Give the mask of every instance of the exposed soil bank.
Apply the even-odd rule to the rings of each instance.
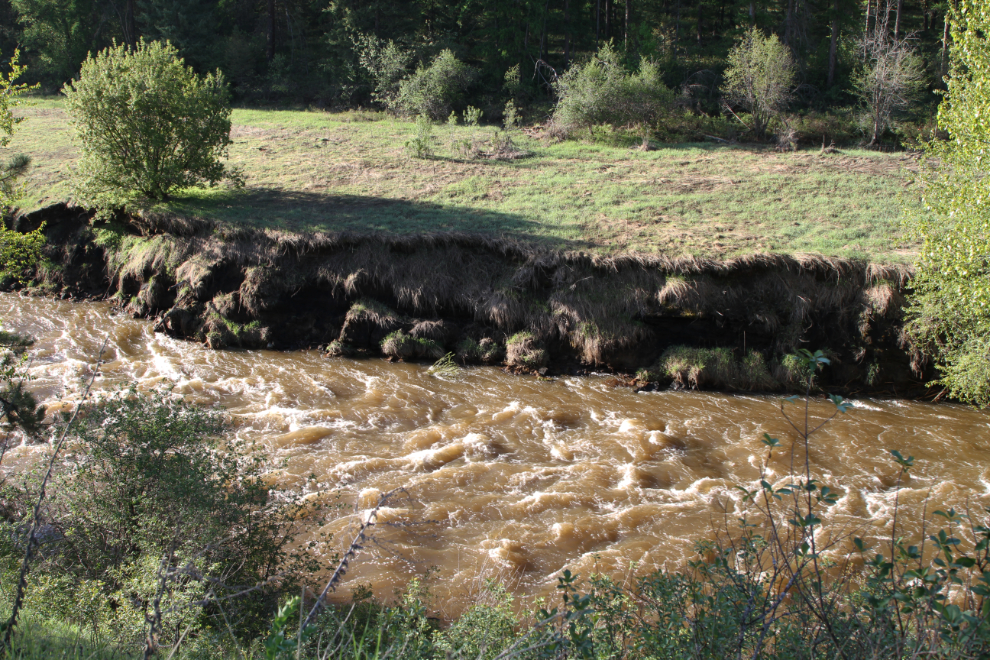
[[[825,350],[833,361],[817,381],[832,391],[885,393],[909,397],[924,394],[925,366],[902,332],[904,294],[910,279],[909,268],[813,256],[758,255],[724,261],[639,255],[608,258],[579,253],[563,253],[479,235],[446,234],[406,237],[342,234],[295,235],[270,231],[238,230],[160,217],[135,217],[95,224],[85,210],[56,205],[15,219],[15,227],[26,232],[45,222],[47,264],[35,276],[42,292],[70,297],[116,297],[133,315],[157,319],[157,328],[173,336],[205,342],[213,347],[276,348],[326,347],[331,355],[385,355],[392,358],[434,360],[451,351],[462,361],[504,364],[515,369],[553,374],[603,368],[639,376],[638,384],[732,390],[774,391],[795,388],[802,378],[787,355],[800,347]]]

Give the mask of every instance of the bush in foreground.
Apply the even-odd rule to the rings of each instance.
[[[86,174],[81,187],[84,197],[99,206],[112,208],[121,206],[136,195],[153,200],[167,200],[175,190],[187,187],[217,184],[225,179],[240,180],[222,161],[231,142],[229,93],[222,72],[200,77],[179,58],[176,49],[167,42],[146,43],[142,40],[133,51],[122,45],[105,49],[84,61],[78,79],[67,84],[63,89],[83,155],[81,171]]]
[[[933,355],[941,374],[938,383],[946,387],[949,395],[984,407],[990,405],[990,189],[987,177],[987,147],[990,143],[990,52],[990,6],[975,0],[962,0],[953,22],[952,66],[947,81],[948,89],[938,114],[939,127],[949,133],[950,141],[933,141],[928,147],[928,167],[922,168],[924,212],[918,227],[924,241],[912,283],[915,290],[909,330],[927,354]]]

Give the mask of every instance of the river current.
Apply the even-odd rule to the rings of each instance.
[[[224,408],[230,414],[232,433],[264,455],[272,481],[304,497],[319,497],[333,504],[326,518],[312,521],[312,535],[331,539],[313,551],[327,555],[348,545],[356,525],[385,491],[406,489],[383,508],[380,520],[402,524],[380,527],[347,576],[346,586],[371,585],[378,596],[388,597],[413,576],[430,573],[439,613],[452,617],[478,596],[486,578],[505,579],[519,596],[549,594],[563,568],[585,576],[597,570],[625,579],[659,567],[678,568],[692,556],[694,542],[721,526],[735,527],[740,497],[736,484],[754,488],[765,453],[760,439],[766,431],[788,448],[795,436],[780,413],[781,397],[681,392],[638,393],[612,384],[608,376],[543,379],[514,376],[492,367],[465,369],[454,379],[430,376],[425,365],[324,358],[318,351],[215,351],[153,332],[152,323],[116,313],[105,303],[77,303],[0,294],[0,317],[5,329],[28,333],[37,340],[30,352],[31,387],[53,411],[77,402],[105,337],[110,336],[95,391],[111,391],[134,384],[141,389],[169,386],[193,403]],[[977,511],[990,502],[990,415],[964,405],[861,399],[812,438],[810,457],[813,474],[842,495],[826,517],[827,525],[868,538],[888,531],[898,472],[888,453],[895,448],[917,460],[912,476],[901,485],[899,526],[907,536],[919,534],[921,513],[951,506]],[[4,458],[6,470],[25,465],[41,455],[43,447],[25,444]],[[771,480],[786,481],[790,463],[785,450],[767,466]],[[832,413],[833,405],[819,398],[809,408],[814,420]]]

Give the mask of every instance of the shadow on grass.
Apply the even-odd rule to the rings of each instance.
[[[294,232],[384,232],[396,234],[415,234],[445,232],[478,233],[530,242],[535,242],[560,249],[589,249],[591,243],[553,233],[553,227],[518,215],[485,209],[445,206],[436,203],[355,195],[328,194],[317,192],[252,187],[244,190],[190,191],[184,196],[176,196],[166,207],[155,209],[190,218],[198,218],[235,226],[262,229],[276,229]]]

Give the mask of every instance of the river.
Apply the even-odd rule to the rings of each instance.
[[[326,519],[313,523],[313,534],[328,533],[331,541],[316,551],[326,553],[345,547],[356,524],[384,491],[405,488],[382,512],[382,520],[405,524],[381,527],[347,576],[346,586],[369,584],[385,598],[415,575],[430,572],[437,611],[451,617],[480,594],[486,577],[504,580],[521,596],[548,594],[565,567],[584,576],[596,570],[627,578],[657,567],[678,568],[691,556],[693,543],[726,522],[734,528],[739,502],[738,484],[752,488],[765,454],[759,440],[766,431],[788,446],[795,436],[780,413],[781,397],[681,392],[639,393],[611,385],[609,376],[544,379],[513,376],[491,367],[467,368],[455,379],[430,376],[425,365],[324,358],[319,352],[216,351],[154,333],[150,322],[114,313],[108,303],[78,303],[0,294],[0,315],[5,329],[28,333],[37,340],[31,351],[32,388],[50,406],[67,408],[78,398],[106,334],[110,340],[95,390],[108,392],[133,383],[142,389],[167,386],[196,404],[222,406],[230,415],[233,433],[265,455],[274,481],[303,495],[339,504]],[[888,528],[897,482],[890,449],[915,457],[917,466],[899,494],[905,535],[918,534],[920,512],[949,507],[978,509],[990,496],[990,414],[960,405],[863,399],[814,436],[810,454],[813,473],[842,494],[825,519],[831,527],[874,538]],[[28,463],[43,450],[37,445],[17,447],[4,462],[9,470]],[[771,480],[786,480],[789,463],[786,452],[769,464]],[[830,402],[815,400],[810,413],[818,419],[835,409]]]

